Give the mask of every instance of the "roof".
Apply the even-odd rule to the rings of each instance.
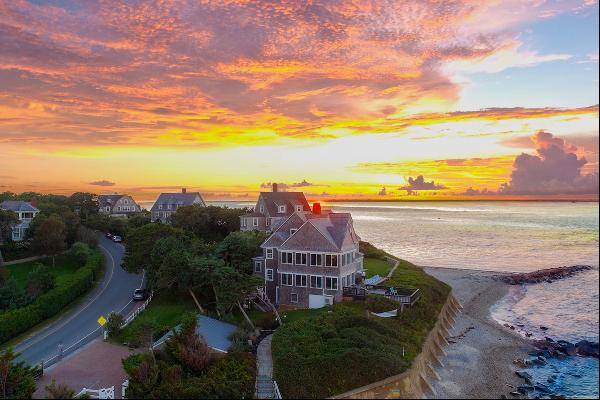
[[[28,202],[22,201],[5,201],[0,204],[0,208],[11,211],[16,212],[39,212],[40,210],[35,207]]]
[[[354,249],[358,246],[360,239],[354,230],[352,218],[349,213],[338,213],[316,214],[308,212],[299,212],[292,215],[276,229],[274,233],[263,243],[262,247],[276,247],[282,250],[294,250],[303,251],[307,250],[327,252],[341,252]],[[298,229],[294,234],[290,234],[290,229]]]
[[[278,206],[283,205],[288,205],[285,215],[289,215],[296,211],[295,210],[294,205],[302,205],[304,211],[311,211],[310,206],[305,197],[303,192],[261,192],[259,199],[259,202],[262,198],[265,204],[267,213],[271,216],[282,215],[283,213],[278,213]]]
[[[114,194],[112,195],[99,195],[98,198],[99,205],[100,207],[104,207],[108,205],[112,206],[113,205],[125,195],[121,194]]]
[[[180,193],[161,193],[151,209],[151,211],[157,211],[159,205],[171,205],[188,206],[194,204],[196,199],[199,198],[200,204],[205,205],[205,204],[199,192],[190,192],[184,193],[178,192]]]
[[[245,214],[241,216],[241,218],[254,217],[265,217],[264,214],[262,214],[258,212],[253,212],[251,213]]]

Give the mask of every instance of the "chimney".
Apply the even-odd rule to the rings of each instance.
[[[37,207],[39,203],[39,202],[37,197],[33,197],[30,202],[30,203],[32,206],[37,208]]]
[[[277,183],[273,183],[272,186],[272,192],[278,192],[278,187]]]
[[[316,214],[320,215],[321,213],[321,204],[318,202],[314,202],[313,205],[313,213]]]
[[[186,188],[182,188],[181,191],[184,195],[187,191],[187,189]]]

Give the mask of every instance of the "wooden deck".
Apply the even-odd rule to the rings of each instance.
[[[366,299],[368,294],[373,294],[382,295],[403,305],[414,305],[420,298],[420,293],[419,289],[406,289],[390,288],[383,286],[357,286],[343,287],[343,297],[351,297],[357,299]]]

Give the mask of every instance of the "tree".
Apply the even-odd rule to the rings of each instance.
[[[91,229],[87,227],[80,225],[77,230],[77,241],[87,244],[91,248],[98,248],[98,238],[95,232]]]
[[[98,196],[96,194],[83,192],[76,192],[69,197],[69,203],[73,211],[77,212],[84,223],[87,223],[89,217],[92,215],[98,214],[99,210]]]
[[[36,263],[34,268],[28,275],[27,286],[27,292],[30,298],[34,300],[54,287],[55,281],[48,267],[40,263]]]
[[[261,232],[253,231],[243,232],[239,231],[230,233],[217,247],[217,254],[224,260],[226,264],[240,271],[252,273],[252,258],[262,254],[261,244],[266,240],[267,235]]]
[[[211,361],[211,355],[208,346],[203,338],[196,332],[197,328],[197,320],[196,315],[188,314],[181,325],[181,330],[174,332],[172,337],[168,340],[165,346],[165,352],[176,360],[183,368],[184,372],[197,375],[205,371]]]
[[[69,251],[70,256],[74,259],[78,266],[84,266],[86,263],[90,255],[90,249],[88,245],[84,243],[80,242],[74,243]]]
[[[263,280],[257,276],[244,273],[230,267],[226,267],[221,272],[221,278],[218,289],[220,306],[229,312],[233,307],[237,306],[240,311],[243,315],[248,325],[254,329],[254,325],[244,309],[242,305],[250,295],[256,292],[259,287],[264,285]]]
[[[6,284],[10,278],[11,274],[10,270],[8,268],[0,267],[0,289],[6,285]]]
[[[55,256],[67,247],[66,246],[65,238],[66,240],[65,224],[56,216],[50,216],[43,221],[36,230],[34,234],[33,244],[34,248],[42,254],[52,256],[53,268],[55,265]]]
[[[211,289],[215,298],[215,303],[217,315],[221,318],[221,309],[219,299],[219,290],[223,276],[224,278],[223,272],[226,267],[224,262],[220,259],[212,256],[205,256],[203,257],[194,257],[191,261],[191,265],[193,273],[194,281],[198,286],[206,286]]]
[[[116,337],[121,333],[122,327],[125,321],[124,317],[120,313],[110,312],[106,326],[107,332],[110,337]]]
[[[30,399],[35,391],[36,388],[35,379],[36,368],[30,367],[23,362],[15,362],[17,355],[10,349],[4,351],[0,351],[0,399]]]
[[[8,210],[0,209],[0,243],[7,241],[12,235],[12,231],[13,227],[19,223],[18,215],[12,211]]]
[[[45,399],[74,399],[76,395],[75,391],[65,384],[57,384],[55,379],[52,379],[51,384],[45,386],[45,395],[46,393]]]
[[[248,209],[235,209],[223,207],[211,206],[192,205],[178,208],[176,213],[171,216],[171,221],[173,226],[193,233],[196,236],[207,242],[217,242],[224,239],[230,233],[239,230],[240,226],[240,216],[247,213]]]
[[[146,269],[151,259],[151,254],[156,242],[162,238],[175,235],[178,231],[169,225],[159,224],[149,224],[132,230],[128,233],[127,244],[125,254],[123,261],[123,268],[130,273],[139,273]]]

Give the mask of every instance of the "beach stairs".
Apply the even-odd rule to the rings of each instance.
[[[272,335],[268,335],[258,345],[256,358],[257,362],[257,374],[255,386],[255,398],[260,399],[282,399],[277,384],[273,379],[273,365],[271,349]]]

